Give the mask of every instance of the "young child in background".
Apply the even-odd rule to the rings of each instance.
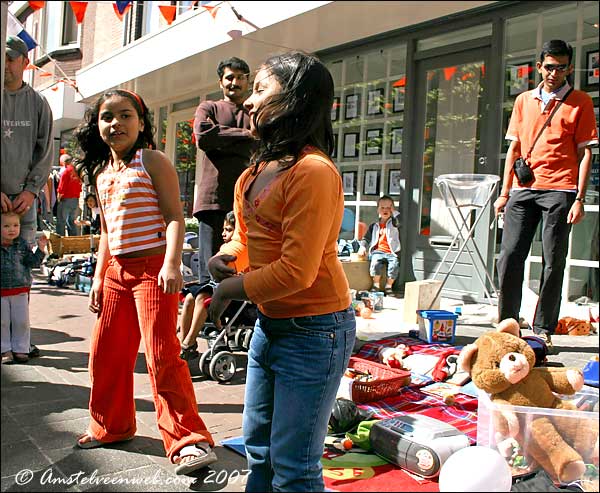
[[[81,235],[100,234],[100,212],[96,195],[90,192],[85,198],[87,209],[84,214],[75,220],[75,224],[83,229]]]
[[[83,154],[78,167],[97,191],[100,206],[101,228],[97,264],[89,298],[89,309],[99,317],[92,335],[89,367],[91,386],[89,409],[91,417],[87,431],[78,438],[77,446],[87,449],[132,439],[136,432],[133,374],[141,337],[144,338],[145,358],[152,385],[158,425],[167,455],[175,465],[175,474],[187,474],[216,461],[216,456],[212,450],[213,440],[198,413],[194,390],[186,363],[179,358],[180,345],[176,335],[178,295],[183,283],[180,266],[185,228],[176,170],[163,152],[155,150],[151,116],[141,97],[133,92],[117,89],[103,94],[86,113],[84,121],[75,133]]]
[[[208,308],[213,290],[216,284],[212,282],[207,283],[195,283],[187,285],[183,288],[182,293],[185,297],[180,320],[180,329],[179,333],[181,342],[181,358],[185,360],[190,360],[199,356],[197,341],[198,336],[208,317]],[[222,236],[224,244],[231,240],[235,227],[235,217],[233,211],[227,213],[223,226]]]
[[[370,259],[370,274],[373,280],[372,291],[384,290],[386,295],[393,294],[392,286],[398,276],[399,270],[397,255],[401,249],[399,226],[393,200],[390,196],[384,195],[379,198],[377,209],[379,220],[371,224],[362,239],[358,254],[362,256],[368,252]],[[381,277],[387,260],[387,279],[385,287],[380,286]]]
[[[47,240],[46,236],[40,236],[37,240],[37,246],[32,251],[24,239],[20,237],[20,215],[12,211],[8,211],[1,214],[1,280],[0,289],[1,311],[1,342],[2,364],[13,362],[20,363],[25,363],[29,360],[30,344],[29,294],[32,283],[31,269],[39,267],[44,259]]]

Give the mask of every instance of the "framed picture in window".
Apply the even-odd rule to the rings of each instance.
[[[367,115],[373,115],[382,114],[383,112],[382,108],[384,99],[384,88],[377,88],[368,91],[367,111]]]
[[[358,117],[359,109],[360,98],[359,94],[348,94],[345,99],[345,110],[344,117],[346,120],[353,119]]]
[[[592,51],[588,51],[585,58],[586,62],[586,69],[583,82],[586,90],[591,90],[593,89],[598,90],[599,76],[600,67],[599,66],[599,50],[594,50]]]
[[[356,183],[357,171],[351,171],[349,172],[343,172],[342,175],[343,187],[343,191],[344,195],[354,195],[356,190]]]
[[[389,170],[389,182],[388,180],[389,187],[388,191],[389,195],[399,195],[401,192],[401,170]]]
[[[340,114],[340,97],[334,97],[331,112],[331,121],[333,122],[338,121]]]
[[[379,170],[366,170],[364,180],[363,193],[366,195],[377,195],[379,188]]]
[[[402,154],[402,141],[403,127],[395,127],[391,129],[390,138],[390,154]]]
[[[392,87],[392,112],[397,113],[404,111],[404,103],[405,87]]]
[[[368,129],[366,132],[366,155],[381,155],[382,151],[382,139],[383,129],[379,128],[380,129]]]
[[[358,157],[358,150],[360,141],[358,132],[352,132],[344,134],[344,140],[343,157],[347,158]]]
[[[509,74],[509,96],[516,96],[521,93],[528,90],[532,87],[534,68],[532,62],[525,62],[514,65],[510,65],[508,68]]]

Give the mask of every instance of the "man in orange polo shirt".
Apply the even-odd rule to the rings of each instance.
[[[539,299],[534,318],[533,331],[546,341],[550,351],[553,351],[551,337],[557,325],[561,302],[561,294],[571,225],[583,220],[585,198],[592,157],[591,146],[599,144],[592,101],[587,93],[572,89],[566,78],[574,71],[572,63],[573,48],[563,40],[552,40],[544,43],[537,65],[542,81],[537,88],[520,94],[516,99],[506,137],[511,143],[507,152],[501,192],[494,204],[496,214],[505,211],[503,238],[497,266],[500,290],[499,297],[499,319],[514,318],[518,320],[521,303],[524,266],[538,224],[542,219],[542,247],[543,267],[540,282]],[[526,157],[534,176],[531,182],[522,185],[514,175],[513,164],[521,156]],[[562,101],[561,105],[534,144],[537,135],[553,110]],[[533,144],[531,155],[527,155]]]

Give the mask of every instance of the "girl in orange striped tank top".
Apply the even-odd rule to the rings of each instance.
[[[141,339],[143,336],[148,373],[152,382],[158,425],[167,455],[176,466],[176,474],[186,474],[216,461],[216,456],[212,450],[213,440],[197,411],[195,396],[187,364],[179,358],[179,342],[176,336],[178,295],[183,283],[180,267],[184,230],[184,223],[176,171],[166,156],[155,149],[151,119],[145,104],[139,95],[125,90],[115,90],[104,93],[86,113],[85,120],[75,133],[83,155],[76,168],[96,188],[100,206],[101,232],[97,263],[89,300],[89,309],[98,315],[91,343],[89,370],[92,383],[89,408],[91,417],[88,429],[76,442],[80,448],[92,448],[132,439],[136,431],[135,409],[133,391],[133,371]]]

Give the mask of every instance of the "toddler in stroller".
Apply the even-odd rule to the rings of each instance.
[[[199,369],[205,375],[219,381],[228,381],[235,375],[236,363],[232,351],[247,351],[257,316],[257,312],[255,306],[246,301],[233,301],[224,313],[218,327],[214,322],[208,320],[208,309],[213,291],[217,284],[213,282],[201,284],[196,282],[187,284],[182,291],[185,296],[180,323],[179,333],[182,347],[180,355],[182,359],[191,360],[199,357],[197,338],[201,337],[207,340],[208,350],[201,355],[199,362]]]

